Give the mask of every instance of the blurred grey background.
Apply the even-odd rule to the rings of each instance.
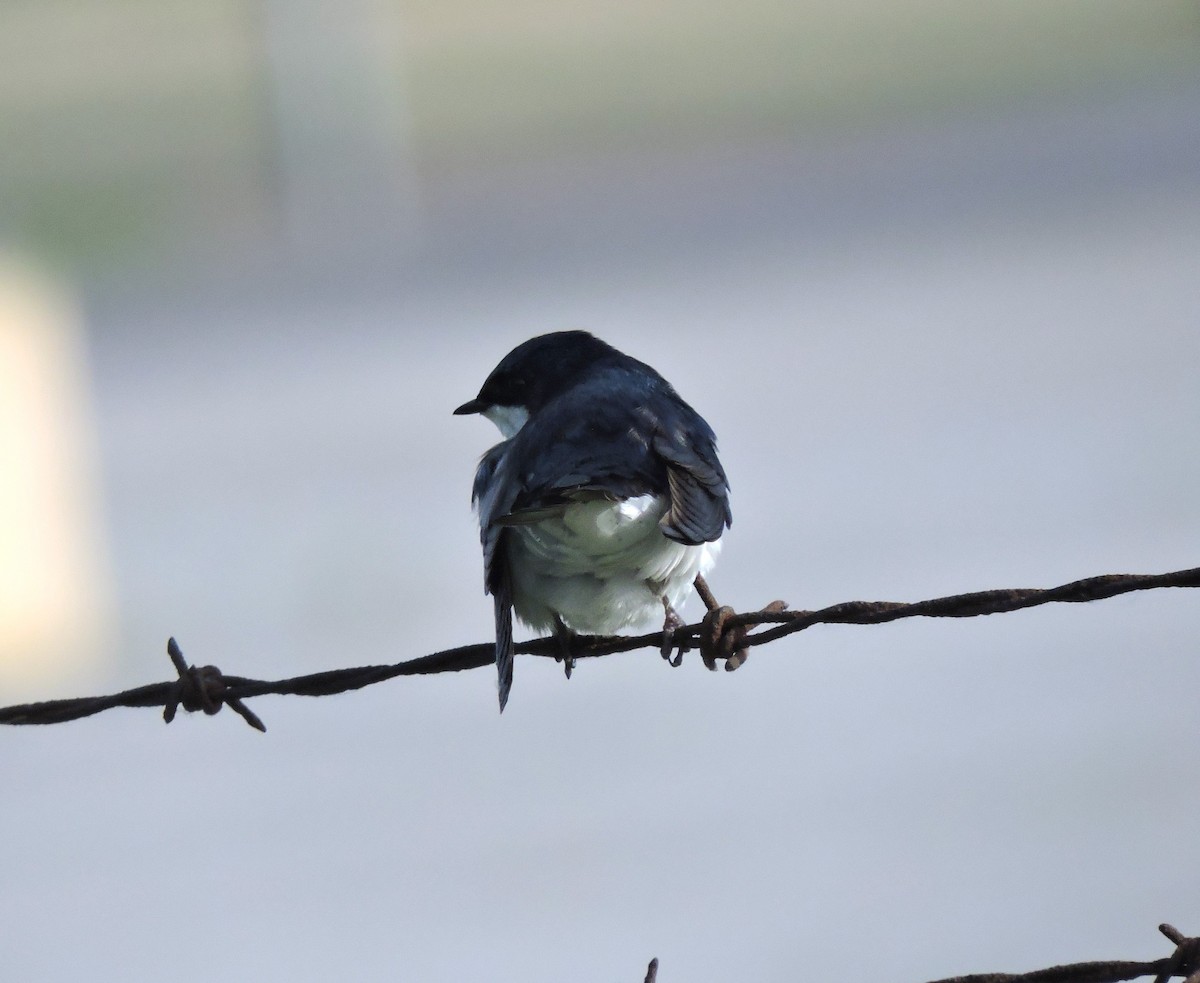
[[[21,0],[0,6],[0,701],[98,693],[170,677],[164,641],[174,633],[191,661],[261,678],[405,658],[490,636],[469,488],[475,460],[497,437],[485,422],[450,417],[512,345],[540,332],[581,326],[658,367],[716,428],[733,485],[735,523],[711,583],[722,602],[748,609],[780,596],[796,607],[1056,583],[1105,572],[1161,572],[1199,563],[1200,11],[1194,2],[1058,0],[694,4],[413,2]],[[1158,922],[1200,932],[1199,600],[1186,591],[1155,591],[1098,603],[953,622],[819,628],[759,650],[737,674],[706,673],[695,656],[674,672],[650,651],[585,663],[568,684],[554,664],[519,659],[512,702],[500,719],[488,671],[396,681],[337,698],[256,700],[270,733],[258,736],[231,714],[164,725],[153,711],[114,711],[81,723],[0,733],[1,975],[10,980],[640,980],[655,955],[663,983],[851,978],[895,981],[1168,953]]]

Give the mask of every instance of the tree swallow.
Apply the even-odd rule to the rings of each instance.
[[[731,524],[728,481],[717,456],[714,431],[656,370],[581,330],[537,336],[512,350],[489,375],[476,397],[454,410],[455,414],[482,414],[497,426],[505,439],[485,453],[475,475],[472,500],[479,517],[487,593],[493,595],[500,710],[507,704],[513,673],[512,613],[536,631],[609,635],[665,612],[665,630],[681,624],[673,609],[684,601],[697,574],[707,573],[715,561],[724,529]]]

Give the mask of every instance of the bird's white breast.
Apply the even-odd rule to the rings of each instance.
[[[556,615],[574,631],[593,634],[610,634],[663,615],[662,597],[674,607],[683,605],[696,575],[709,571],[719,551],[719,541],[690,547],[664,537],[658,524],[669,504],[665,497],[650,495],[616,501],[602,499],[571,504],[559,515],[510,529],[509,561],[513,579],[514,607],[521,620],[537,630],[551,630]]]

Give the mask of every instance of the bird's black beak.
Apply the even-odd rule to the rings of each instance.
[[[475,398],[461,405],[453,411],[453,415],[464,415],[481,413],[488,408],[488,403],[478,398]]]

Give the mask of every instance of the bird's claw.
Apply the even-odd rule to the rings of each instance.
[[[575,634],[561,619],[556,618],[554,634],[558,642],[560,652],[555,657],[555,661],[563,664],[565,677],[569,680],[575,667],[576,660],[571,654],[571,641]]]
[[[669,603],[665,595],[662,599],[664,610],[664,623],[662,633],[662,641],[660,647],[660,654],[673,668],[677,668],[681,665],[683,656],[687,647],[685,641],[681,641],[678,646],[678,650],[672,658],[672,654],[675,649],[675,632],[685,624],[683,620]]]

